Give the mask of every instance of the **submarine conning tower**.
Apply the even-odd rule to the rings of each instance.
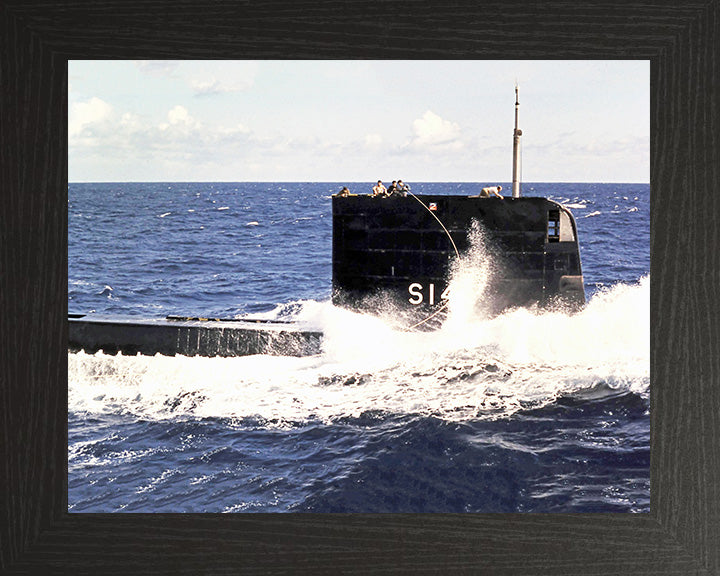
[[[541,197],[497,198],[451,195],[419,195],[403,197],[376,198],[371,196],[333,197],[333,302],[337,305],[362,309],[376,309],[390,302],[413,318],[443,305],[452,296],[448,292],[451,262],[469,249],[474,225],[482,231],[485,246],[493,262],[492,275],[483,295],[485,309],[496,313],[507,308],[519,306],[564,304],[576,308],[585,303],[584,289],[575,220],[569,210],[555,202]]]
[[[482,286],[478,286],[483,307],[490,315],[512,307],[561,305],[575,310],[586,303],[575,219],[569,210],[555,201],[539,197],[520,197],[520,142],[518,85],[515,89],[515,124],[513,138],[512,197],[441,195],[392,195],[385,197],[366,195],[332,196],[333,229],[333,257],[332,276],[334,304],[363,310],[378,311],[391,304],[394,310],[418,326],[445,308],[452,295],[448,290],[452,262],[470,248],[472,229],[479,229],[483,239],[483,246],[492,262]]]

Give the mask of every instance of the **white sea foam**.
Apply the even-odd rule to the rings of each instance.
[[[320,327],[324,333],[323,351],[317,356],[300,358],[260,355],[236,358],[118,356],[79,353],[69,354],[69,408],[76,412],[129,413],[148,418],[201,417],[253,417],[280,422],[296,422],[311,419],[329,420],[376,410],[394,413],[424,413],[450,419],[494,417],[510,414],[524,407],[545,405],[561,395],[570,394],[604,383],[611,388],[629,390],[647,397],[649,385],[649,277],[634,285],[620,285],[596,295],[583,311],[572,315],[515,310],[489,320],[471,318],[464,324],[457,318],[433,332],[406,332],[395,329],[381,318],[340,309],[327,302],[305,301],[297,317],[301,323]]]
[[[302,358],[261,355],[233,358],[134,356],[76,353],[69,355],[69,410],[94,413],[128,413],[145,418],[208,417],[258,418],[280,424],[318,419],[324,421],[376,411],[398,414],[420,413],[455,420],[503,417],[523,408],[544,406],[560,396],[578,393],[601,384],[611,389],[636,392],[646,398],[649,391],[649,306],[650,284],[648,276],[631,285],[619,284],[596,294],[584,309],[574,314],[523,309],[517,309],[489,319],[478,304],[495,265],[482,247],[482,235],[475,230],[472,249],[453,265],[447,318],[438,330],[421,333],[398,328],[391,311],[385,317],[357,313],[333,306],[330,302],[307,301],[284,304],[262,317],[278,319],[294,318],[300,326],[322,330],[324,335],[321,354]]]

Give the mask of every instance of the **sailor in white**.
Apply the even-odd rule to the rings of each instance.
[[[483,188],[480,194],[480,197],[487,198],[493,195],[500,198],[504,197],[499,193],[502,189],[502,186],[498,186],[492,187],[487,187]]]

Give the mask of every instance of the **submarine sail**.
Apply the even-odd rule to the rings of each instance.
[[[496,262],[495,273],[484,303],[487,309],[496,312],[512,307],[536,304],[547,306],[557,303],[578,307],[585,302],[583,281],[575,221],[570,211],[554,201],[539,197],[497,198],[451,195],[418,195],[414,197],[377,198],[369,196],[333,197],[333,301],[336,305],[362,309],[376,309],[390,300],[401,312],[424,311],[444,305],[451,263],[456,256],[455,247],[462,254],[470,248],[470,232],[479,223]],[[433,216],[443,223],[447,234]]]

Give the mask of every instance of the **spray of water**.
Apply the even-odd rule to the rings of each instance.
[[[491,279],[498,276],[498,266],[488,243],[486,231],[479,225],[477,221],[473,221],[468,237],[470,248],[453,261],[450,272],[450,284],[448,310],[448,315],[443,325],[444,331],[463,330],[467,324],[475,324],[488,316],[487,298],[491,287]]]
[[[377,411],[394,414],[424,414],[455,420],[505,417],[524,408],[545,406],[563,395],[571,395],[601,385],[607,390],[631,391],[647,398],[649,387],[649,276],[632,285],[619,284],[595,296],[582,311],[575,314],[519,309],[489,318],[483,311],[482,300],[494,271],[493,259],[484,247],[481,231],[475,230],[471,250],[453,265],[447,318],[439,330],[428,332],[409,332],[397,327],[390,319],[337,308],[329,302],[304,301],[279,306],[270,316],[295,319],[300,325],[322,330],[324,335],[321,355],[302,358],[263,355],[235,358],[117,356],[79,353],[69,354],[69,408],[77,412],[126,413],[145,418],[212,417],[255,418],[279,424],[313,420],[329,421]]]

